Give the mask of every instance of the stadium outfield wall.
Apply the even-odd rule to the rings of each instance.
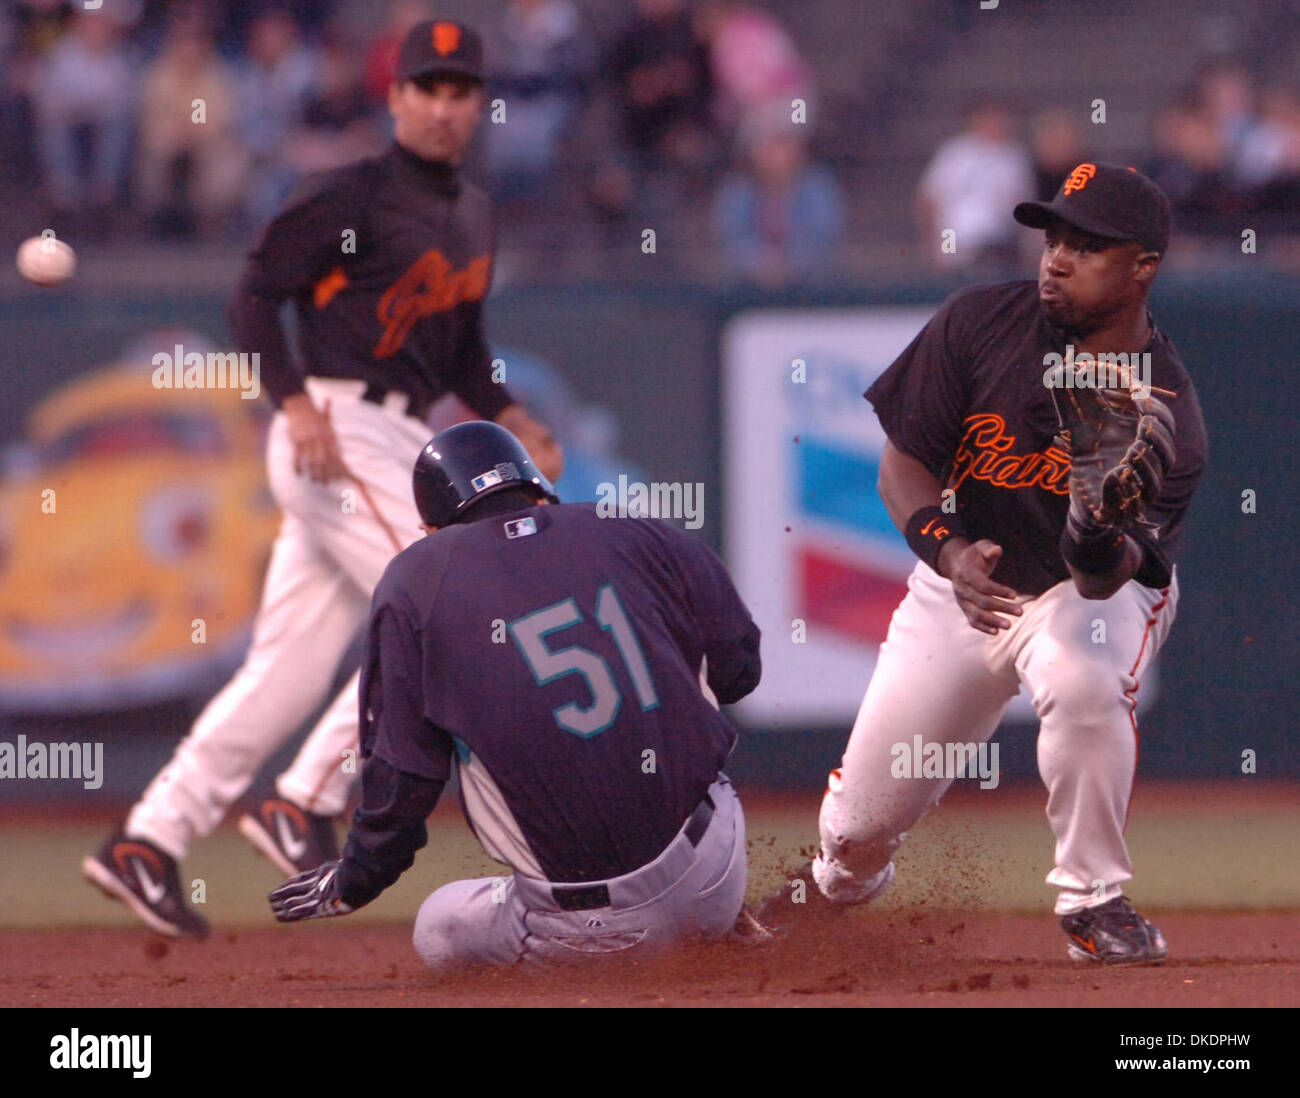
[[[876,428],[869,406],[853,391],[862,370],[875,369],[956,283],[921,282],[891,287],[846,287],[766,293],[683,286],[619,288],[582,286],[506,289],[488,301],[489,332],[509,364],[515,352],[550,366],[567,380],[577,405],[600,410],[606,470],[624,462],[646,481],[704,485],[702,535],[733,559],[742,552],[737,515],[749,464],[780,493],[815,476],[834,482],[836,443],[854,449],[852,416],[861,416],[863,439]],[[1300,749],[1295,732],[1297,646],[1293,622],[1296,523],[1293,371],[1300,334],[1300,279],[1274,275],[1188,276],[1162,278],[1152,301],[1156,321],[1173,337],[1197,385],[1209,430],[1210,458],[1190,519],[1180,563],[1181,601],[1176,625],[1160,661],[1158,687],[1141,718],[1140,773],[1149,777],[1240,778],[1248,751],[1259,777],[1300,778]],[[9,444],[23,439],[27,414],[56,388],[112,361],[145,331],[164,329],[199,332],[224,345],[223,300],[205,297],[80,297],[71,292],[27,293],[0,302],[0,374],[12,396],[0,410],[0,434]],[[851,637],[864,654],[862,670],[830,711],[741,714],[753,727],[735,758],[736,770],[756,780],[797,785],[816,781],[835,760],[853,714],[843,708],[865,685],[874,645],[867,634]],[[762,375],[761,350],[769,340],[783,375],[792,375],[796,330],[811,350],[805,357],[810,386],[824,403],[811,421],[839,431],[819,458],[796,454],[798,443],[780,433],[793,421],[774,412],[771,379]],[[874,484],[869,446],[846,464],[837,500],[807,516],[810,527],[836,534],[836,524],[870,524]],[[1033,724],[1013,722],[1002,729],[1003,766],[1009,777],[1033,775]],[[866,531],[868,565],[891,584],[908,564],[886,531]],[[768,631],[764,654],[774,669],[789,655],[783,635]],[[771,421],[771,444],[755,445],[761,429],[736,446],[738,427]],[[817,620],[814,606],[808,634],[815,640],[845,629],[844,621]],[[4,722],[5,732],[41,731],[13,713]],[[784,523],[771,529],[772,553],[783,553]]]

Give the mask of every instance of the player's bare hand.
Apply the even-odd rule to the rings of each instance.
[[[281,406],[288,419],[289,435],[294,447],[294,473],[301,476],[305,470],[314,482],[325,483],[337,478],[351,476],[341,457],[338,440],[330,420],[330,406],[327,400],[322,410],[318,410],[307,394],[297,394],[286,399]]]
[[[1005,615],[1021,616],[1024,610],[1013,600],[1017,597],[1015,591],[992,580],[991,574],[1002,554],[1002,548],[986,538],[972,544],[964,538],[951,538],[941,549],[938,561],[940,573],[951,582],[956,600],[972,627],[994,636],[1001,630],[1010,628],[1011,623]]]
[[[495,422],[504,427],[517,437],[528,452],[539,472],[554,484],[563,473],[564,459],[562,447],[546,427],[534,419],[519,405],[513,404],[508,406],[497,416]]]

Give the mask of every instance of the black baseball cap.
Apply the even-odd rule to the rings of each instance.
[[[1022,202],[1014,208],[1014,217],[1019,223],[1034,228],[1046,229],[1057,219],[1086,232],[1102,237],[1123,241],[1133,240],[1147,249],[1164,255],[1168,247],[1171,228],[1170,204],[1166,195],[1153,181],[1135,169],[1107,163],[1085,162],[1072,169],[1052,202]]]
[[[447,20],[431,20],[418,23],[408,32],[401,46],[395,77],[398,82],[425,75],[447,73],[464,76],[481,82],[483,78],[482,68],[483,54],[481,38],[474,30],[460,23]]]

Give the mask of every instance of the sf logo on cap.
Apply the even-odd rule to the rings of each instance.
[[[1089,163],[1082,163],[1074,168],[1064,186],[1064,194],[1068,195],[1074,192],[1083,190],[1095,175],[1097,170],[1095,164]]]
[[[461,29],[457,24],[448,22],[437,22],[432,29],[432,36],[433,46],[440,56],[444,57],[455,53],[459,47],[461,39]]]

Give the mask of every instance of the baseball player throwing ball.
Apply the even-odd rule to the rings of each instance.
[[[820,850],[814,861],[758,914],[763,922],[788,925],[805,893],[813,905],[862,903],[879,895],[894,878],[893,855],[911,827],[933,807],[955,776],[895,776],[898,741],[942,745],[985,742],[1023,683],[1039,715],[1038,762],[1056,846],[1049,883],[1059,889],[1056,907],[1072,958],[1110,964],[1158,962],[1167,955],[1165,939],[1120,893],[1133,874],[1124,832],[1137,755],[1136,698],[1142,678],[1171,627],[1179,594],[1174,562],[1190,499],[1206,459],[1205,431],[1195,390],[1172,344],[1149,316],[1147,297],[1169,242],[1169,202],[1152,182],[1132,169],[1089,162],[1076,167],[1052,202],[1017,205],[1015,219],[1046,232],[1038,280],[966,289],[951,296],[906,350],[867,392],[888,437],[877,486],[888,511],[920,559],[896,610],[839,769],[831,773],[820,813]]]
[[[427,897],[415,921],[414,948],[431,968],[478,962],[550,961],[650,951],[690,937],[718,937],[731,930],[741,911],[747,871],[743,816],[737,794],[719,770],[736,737],[717,707],[747,695],[760,681],[759,632],[714,553],[661,519],[599,518],[593,504],[561,504],[516,438],[494,423],[470,422],[446,429],[423,449],[414,471],[415,498],[428,536],[393,559],[375,591],[362,670],[362,796],[342,858],[299,875],[270,894],[274,915],[283,922],[346,914],[371,901],[403,872],[426,841],[425,821],[457,764],[465,815],[488,855],[512,868],[513,876],[451,882]]]
[[[82,863],[85,875],[162,934],[204,937],[209,926],[182,894],[178,866],[193,839],[209,833],[271,755],[323,701],[343,652],[365,620],[370,596],[389,560],[421,535],[410,493],[410,468],[430,435],[425,419],[432,402],[452,391],[480,416],[511,427],[549,477],[559,477],[563,456],[547,431],[529,417],[493,375],[480,311],[491,281],[495,236],[488,198],[456,173],[484,110],[481,43],[471,28],[444,21],[418,23],[404,39],[389,100],[397,140],[385,154],[329,173],[296,199],[270,224],[250,258],[229,315],[241,351],[260,354],[261,383],[278,408],[267,440],[270,487],[284,511],[247,657],[232,681],[215,697],[130,814],[123,830]],[[241,822],[241,830],[288,875],[338,857],[332,819],[342,813],[355,769],[344,764],[357,748],[357,681],[355,676],[323,715],[270,800]],[[278,314],[286,299],[296,305],[301,370],[292,363]]]

